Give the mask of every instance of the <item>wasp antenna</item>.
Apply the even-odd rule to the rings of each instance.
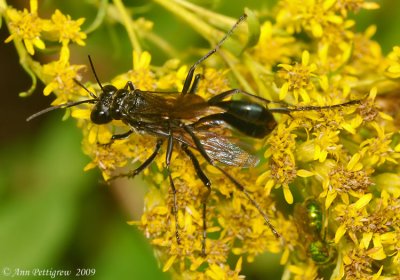
[[[242,22],[246,20],[247,16],[246,14],[243,14],[231,28],[225,35],[216,45],[213,49],[208,52],[208,53],[196,62],[192,67],[195,67],[201,63],[209,57],[219,49],[223,44],[226,40],[226,39],[230,37],[234,31]]]
[[[320,110],[324,110],[343,107],[359,104],[360,104],[362,100],[352,100],[344,103],[331,105],[323,106],[308,106],[293,108],[289,108],[290,111],[305,111]]]
[[[93,63],[90,55],[88,55],[88,57],[91,67],[92,70],[96,80],[102,91],[104,91],[102,84],[101,84],[99,79],[95,70],[94,65]]]
[[[74,78],[73,77],[73,81],[87,92],[89,93],[89,95],[95,99],[99,98],[92,92],[87,89],[84,85]]]
[[[215,53],[216,53],[218,49],[222,46],[226,39],[230,37],[234,31],[242,22],[246,20],[247,16],[246,14],[243,14],[231,28],[225,35],[216,45],[213,49],[210,50],[207,54],[202,57],[191,66],[189,70],[183,86],[182,93],[182,94],[186,94],[188,91],[192,82],[193,75],[195,70],[197,66],[207,59]]]
[[[80,104],[87,103],[94,103],[97,101],[94,99],[90,99],[86,100],[78,101],[74,102],[70,102],[46,108],[30,116],[26,119],[26,121],[30,121],[35,118],[39,116],[54,110],[62,108],[67,108],[75,106]]]

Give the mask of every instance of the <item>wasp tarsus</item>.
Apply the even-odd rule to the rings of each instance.
[[[259,212],[274,235],[279,239],[280,235],[271,223],[267,215],[259,204],[245,188],[241,183],[215,162],[230,166],[245,167],[253,167],[258,163],[258,159],[235,144],[222,134],[211,128],[217,128],[221,130],[233,128],[245,135],[255,138],[263,138],[270,134],[277,124],[273,113],[289,114],[295,111],[306,111],[328,109],[355,104],[360,101],[351,101],[346,103],[321,107],[311,106],[290,108],[286,107],[269,109],[268,104],[273,102],[239,89],[232,89],[218,94],[207,101],[195,93],[202,78],[200,74],[194,75],[196,67],[216,52],[233,32],[238,25],[246,19],[245,13],[217,44],[214,48],[192,65],[187,74],[182,90],[178,92],[169,92],[147,91],[135,88],[132,82],[128,81],[124,87],[119,89],[112,85],[102,85],[96,73],[92,60],[89,55],[89,60],[93,73],[101,91],[98,96],[90,91],[76,79],[75,82],[88,92],[92,99],[66,103],[45,109],[29,117],[28,121],[50,111],[61,108],[66,108],[85,103],[94,104],[90,117],[91,121],[96,124],[106,124],[114,120],[121,120],[131,129],[125,133],[113,135],[110,142],[129,137],[134,131],[154,136],[158,139],[153,152],[139,167],[132,171],[111,177],[111,180],[123,177],[134,177],[151,164],[158,155],[163,144],[167,139],[167,146],[165,162],[173,197],[173,212],[176,225],[176,240],[180,244],[180,238],[178,229],[176,189],[171,174],[171,157],[175,144],[179,145],[183,151],[192,162],[195,172],[205,186],[206,190],[202,200],[203,209],[202,213],[203,229],[202,254],[206,255],[206,235],[207,227],[206,223],[207,201],[211,191],[211,182],[206,175],[192,150],[198,151],[208,163],[214,166],[246,196],[250,202]],[[227,98],[237,94],[245,96],[249,100],[231,100]]]

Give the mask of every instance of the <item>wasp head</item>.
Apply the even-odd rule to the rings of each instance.
[[[91,112],[91,121],[96,124],[105,124],[111,122],[113,118],[112,119],[111,112],[111,106],[113,98],[114,93],[117,91],[117,87],[110,85],[104,85],[106,86],[102,87],[102,92],[98,98],[98,100],[93,108]]]

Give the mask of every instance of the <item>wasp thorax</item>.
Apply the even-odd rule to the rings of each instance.
[[[130,92],[125,89],[120,89],[114,94],[111,106],[111,115],[112,119],[117,120],[121,120],[123,117],[122,110],[125,98],[129,93]]]
[[[96,124],[104,124],[108,123],[112,121],[111,110],[111,106],[114,93],[117,91],[117,88],[111,85],[107,85],[103,87],[103,92],[100,94],[98,102],[96,103],[91,112],[91,121]]]

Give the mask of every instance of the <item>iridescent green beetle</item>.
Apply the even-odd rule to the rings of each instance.
[[[316,264],[321,265],[328,263],[333,257],[333,250],[325,240],[325,235],[323,232],[325,219],[323,210],[319,202],[314,199],[308,199],[301,203],[296,204],[294,208],[294,220],[300,236],[300,240],[304,245],[307,254]]]

